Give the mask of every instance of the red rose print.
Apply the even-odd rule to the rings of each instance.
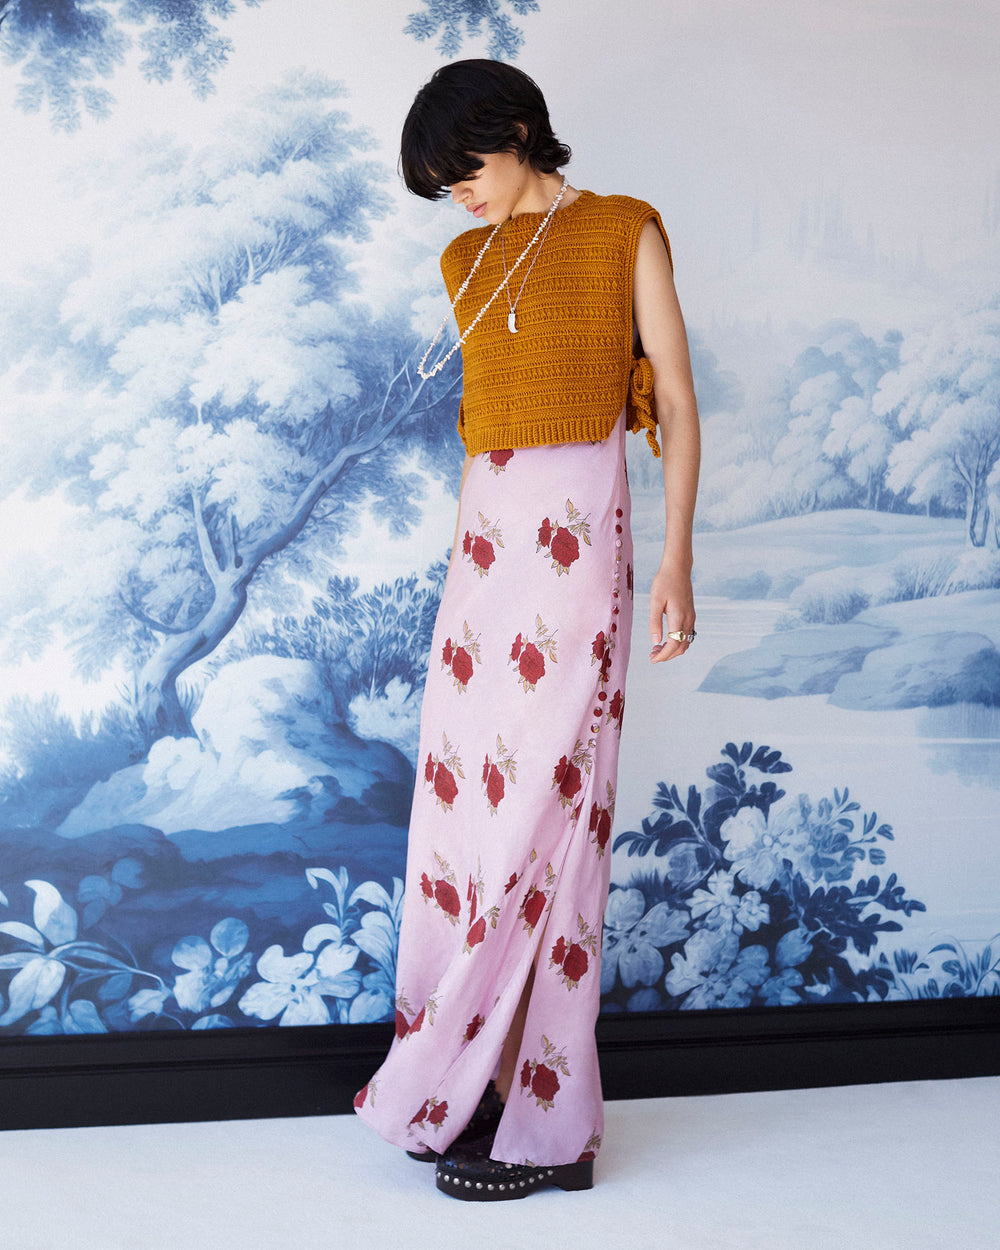
[[[609,718],[617,720],[620,727],[623,719],[624,703],[624,698],[621,690],[619,689],[615,693],[608,707],[608,714]]]
[[[537,1064],[531,1080],[531,1090],[536,1097],[546,1102],[552,1102],[560,1087],[560,1083],[555,1072],[544,1064]]]
[[[411,1023],[409,1031],[409,1035],[419,1032],[424,1021],[425,1015],[425,1008],[422,1007]]]
[[[629,595],[632,595],[633,591],[633,568],[631,563],[627,563],[626,578],[626,584]]]
[[[602,809],[596,828],[596,841],[599,848],[603,850],[606,846],[610,836],[612,821],[610,813],[607,809]]]
[[[463,540],[463,552],[466,556],[470,554],[472,545],[472,536],[470,532],[466,530]]]
[[[368,1091],[368,1084],[366,1084],[361,1091],[356,1094],[353,1100],[353,1105],[356,1110],[362,1107],[367,1097]]]
[[[464,1040],[468,1042],[474,1039],[478,1034],[485,1023],[484,1017],[478,1014],[468,1024],[465,1034]]]
[[[475,921],[476,917],[478,901],[478,896],[474,882],[470,874],[467,895],[467,900],[470,904],[470,923]]]
[[[486,929],[486,919],[483,915],[470,928],[467,935],[466,945],[471,948],[477,945],[483,941]]]
[[[598,661],[602,660],[605,652],[606,644],[606,640],[604,632],[600,631],[597,635],[592,645],[592,656]]]
[[[421,889],[424,895],[429,898],[433,898],[434,891],[433,884],[425,872],[421,877]]]
[[[422,1106],[411,1120],[409,1124],[419,1124],[423,1122],[427,1115],[429,1107],[429,1100],[425,1100]]]
[[[448,914],[457,917],[460,912],[460,899],[456,888],[445,880],[438,880],[435,884],[434,891],[435,899],[439,906]]]
[[[554,769],[553,786],[558,786],[561,799],[569,803],[580,790],[582,780],[579,768],[564,755]]]
[[[527,643],[520,657],[519,668],[520,675],[531,684],[536,683],[545,672],[545,665],[543,656],[533,643]]]
[[[432,754],[429,754],[425,766],[425,779],[428,783],[433,782],[435,768]]]
[[[473,663],[471,657],[464,647],[455,648],[452,664],[452,672],[461,685],[466,686],[473,673]]]
[[[551,959],[554,964],[558,965],[562,965],[566,954],[566,947],[564,938],[561,935],[552,949]]]
[[[454,651],[452,641],[449,637],[445,642],[442,651],[442,660],[445,666],[451,666]]]
[[[556,531],[551,543],[551,555],[563,568],[567,568],[579,558],[579,542],[576,536],[563,526],[559,526]]]
[[[489,453],[489,457],[492,465],[497,466],[498,471],[504,469],[506,465],[512,457],[515,452],[511,449],[505,449],[501,450],[494,450]]]
[[[495,560],[495,554],[493,544],[478,534],[472,542],[471,555],[474,563],[485,571],[489,569]]]
[[[510,893],[516,886],[520,878],[519,874],[515,873],[512,873],[505,887],[505,895]]]
[[[510,655],[510,659],[514,661],[518,660],[522,649],[522,635],[520,632],[512,645]]]
[[[597,1156],[593,1150],[586,1150],[578,1158],[577,1162],[582,1162],[594,1160]]]
[[[588,955],[579,944],[573,943],[566,953],[562,966],[564,975],[571,981],[578,982],[586,972],[589,966]]]
[[[589,821],[589,831],[593,832],[596,830],[601,810],[598,804],[595,801],[592,805]]]
[[[549,547],[552,539],[552,524],[547,516],[542,523],[538,530],[538,548],[545,547]]]
[[[536,926],[543,912],[547,897],[545,891],[540,891],[532,885],[527,893],[522,903],[522,913],[527,926],[532,928]]]
[[[452,774],[444,764],[438,763],[436,771],[434,785],[435,794],[447,804],[452,804],[457,794],[457,785]]]
[[[395,1015],[395,1036],[401,1039],[407,1034],[409,1027],[405,1017],[401,1011],[396,1008]]]
[[[532,1075],[530,1062],[526,1060],[522,1068],[520,1076],[520,1080],[522,1088],[528,1088],[531,1082]]]
[[[427,1122],[436,1126],[441,1124],[446,1118],[448,1105],[447,1101],[443,1101],[430,1109],[427,1115]]]
[[[490,767],[486,790],[489,804],[495,809],[504,796],[505,790],[505,783],[502,775],[494,763]]]

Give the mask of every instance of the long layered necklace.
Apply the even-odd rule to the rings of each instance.
[[[442,370],[453,355],[462,347],[472,331],[503,290],[508,289],[508,300],[510,307],[508,318],[508,328],[511,333],[516,333],[516,307],[531,269],[538,254],[533,258],[515,300],[511,303],[508,283],[536,242],[546,234],[552,218],[562,199],[567,187],[567,180],[564,175],[561,187],[545,217],[523,251],[508,272],[504,253],[505,276],[495,290],[448,352],[429,369],[425,371],[426,362],[445,329],[457,304],[467,289],[493,239],[505,223],[498,224],[492,231],[476,257],[468,275],[460,287],[451,303],[451,309],[444,319],[418,365],[418,373],[422,379],[429,380]]]

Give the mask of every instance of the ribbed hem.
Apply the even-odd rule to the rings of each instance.
[[[465,418],[463,439],[468,455],[474,455],[495,450],[524,448],[569,442],[602,441],[609,437],[621,413],[616,413],[610,419],[592,416],[584,417],[534,418],[529,422],[516,422],[505,425],[492,421],[488,427],[470,430],[468,417]]]

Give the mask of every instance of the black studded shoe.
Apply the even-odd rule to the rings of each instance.
[[[449,1149],[449,1153],[456,1148],[468,1148],[474,1144],[478,1149],[482,1141],[482,1153],[487,1154],[500,1121],[505,1105],[497,1093],[494,1083],[490,1081],[469,1123]],[[420,1162],[436,1162],[440,1157],[438,1153],[428,1148],[421,1152],[415,1151],[407,1151],[408,1156]]]
[[[569,1191],[590,1189],[593,1185],[593,1159],[549,1167],[511,1164],[473,1155],[467,1152],[448,1153],[439,1158],[436,1173],[436,1187],[449,1196],[469,1201],[490,1201],[520,1199],[549,1185]]]

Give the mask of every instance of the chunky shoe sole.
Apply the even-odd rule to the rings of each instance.
[[[549,1186],[555,1186],[569,1192],[593,1188],[593,1160],[551,1167],[530,1167],[526,1165],[508,1165],[488,1158],[456,1168],[450,1160],[439,1163],[436,1174],[436,1187],[451,1197],[469,1201],[490,1201],[520,1199]]]

